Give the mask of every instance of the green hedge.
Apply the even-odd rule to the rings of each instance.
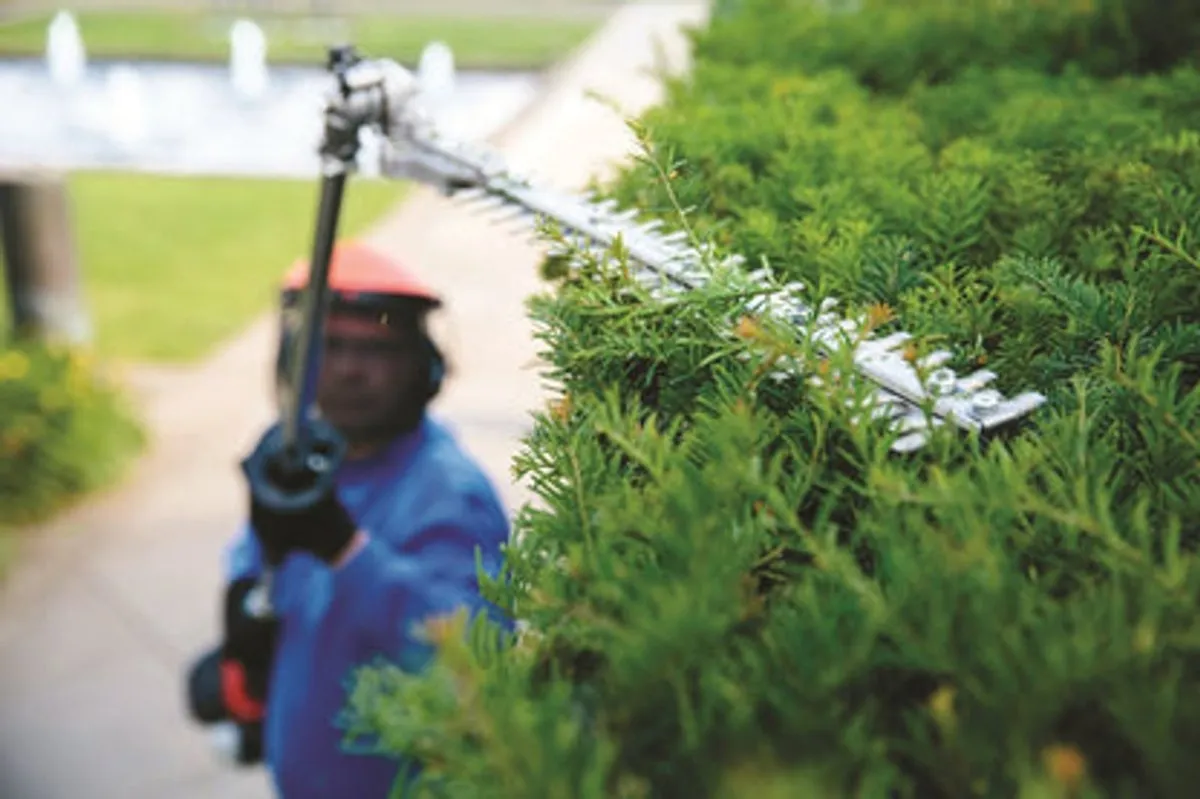
[[[886,92],[904,92],[915,82],[942,83],[969,71],[1005,67],[1029,68],[1051,74],[1074,68],[1102,77],[1158,72],[1185,63],[1196,65],[1200,35],[1200,5],[1189,0],[727,0],[711,35],[698,36],[698,59],[741,65],[762,64],[775,68],[815,71],[827,68],[848,69],[867,87]]]
[[[352,731],[391,752],[413,751],[427,762],[426,796],[475,797],[1187,797],[1200,782],[1200,568],[1200,246],[1200,74],[1189,65],[1115,77],[1003,49],[964,52],[985,69],[953,68],[940,81],[913,81],[964,35],[958,16],[939,7],[888,16],[917,36],[888,93],[879,93],[853,56],[873,36],[902,52],[904,38],[865,13],[827,18],[817,57],[796,55],[811,33],[770,12],[781,4],[747,2],[698,36],[701,57],[693,75],[641,120],[648,158],[620,175],[609,195],[812,289],[956,353],[957,366],[994,368],[1004,390],[1040,389],[1050,402],[1007,440],[984,442],[947,430],[908,459],[888,454],[893,432],[855,420],[854,385],[767,380],[773,363],[796,348],[766,320],[738,320],[747,285],[737,274],[718,273],[707,288],[670,304],[648,303],[616,264],[590,264],[532,305],[564,399],[541,415],[518,464],[542,502],[523,511],[506,584],[488,589],[528,625],[517,647],[497,658],[482,627],[467,647],[443,630],[440,661],[420,679],[384,668],[364,672],[351,702]],[[1043,55],[1058,52],[1053,25],[1040,38]]]
[[[0,531],[43,518],[80,494],[105,485],[119,476],[144,443],[144,433],[120,391],[108,381],[83,351],[27,341],[0,340]]]

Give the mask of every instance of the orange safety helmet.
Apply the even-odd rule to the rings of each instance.
[[[337,242],[332,250],[328,278],[328,282],[333,308],[384,312],[402,307],[418,311],[434,310],[442,305],[441,300],[432,289],[402,263],[361,242],[355,241]],[[284,305],[289,306],[296,302],[308,282],[310,267],[309,258],[299,258],[293,263],[285,277],[282,288]]]

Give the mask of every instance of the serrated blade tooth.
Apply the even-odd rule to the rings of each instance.
[[[911,334],[904,332],[896,332],[877,339],[873,339],[871,343],[882,351],[887,352],[894,351],[909,342],[912,338]]]
[[[508,206],[508,202],[503,197],[499,197],[495,195],[488,194],[471,200],[466,209],[472,213],[484,213]]]
[[[920,449],[928,443],[928,434],[924,431],[917,431],[902,436],[895,440],[890,449],[893,452],[900,454],[906,454],[914,452]]]
[[[1003,426],[1034,411],[1046,402],[1046,398],[1040,392],[1025,392],[1007,400],[1002,400],[992,408],[986,411],[981,411],[976,404],[975,414],[981,425],[985,430],[992,430]]]
[[[894,420],[898,420],[909,412],[910,406],[892,395],[885,392],[879,392],[875,403],[872,408],[871,413],[874,418],[886,418]]]
[[[459,190],[450,195],[451,201],[461,204],[466,204],[479,201],[491,194],[486,188],[476,187],[472,187]]]
[[[998,375],[990,370],[983,369],[972,373],[959,379],[958,386],[960,390],[969,394],[979,391],[983,389],[992,382],[997,379]]]
[[[530,217],[528,210],[519,205],[514,205],[506,203],[494,209],[490,208],[486,211],[490,214],[489,219],[494,222],[501,223],[515,219],[528,220]]]
[[[835,317],[828,326],[824,326],[815,333],[813,337],[815,341],[833,350],[840,350],[845,347],[852,345],[861,326],[856,320]]]
[[[919,367],[925,370],[936,369],[953,358],[953,354],[945,350],[938,350],[924,356],[918,360]]]
[[[831,313],[822,313],[817,318],[815,322],[817,331],[827,330],[839,321],[840,317],[838,315]]]
[[[662,276],[649,270],[637,272],[634,277],[635,281],[644,287],[650,289],[662,287],[664,283]]]
[[[894,424],[894,428],[903,433],[929,430],[931,426],[931,420],[919,412],[914,409],[900,417]],[[932,420],[934,426],[941,424],[935,416]]]

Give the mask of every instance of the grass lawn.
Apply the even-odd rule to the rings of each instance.
[[[407,65],[415,64],[423,47],[435,38],[446,42],[454,51],[459,68],[542,68],[565,56],[597,28],[598,21],[583,18],[439,17],[396,15],[315,20],[296,17],[274,17],[258,20],[267,35],[268,57],[273,63],[304,62],[322,66],[328,44],[350,41],[367,57],[389,57]],[[220,60],[228,59],[228,34],[231,18],[221,15],[163,11],[131,12],[81,12],[76,16],[86,48],[90,56]],[[0,24],[0,56],[41,56],[45,47],[47,26],[52,16],[47,13]]]
[[[70,184],[86,297],[96,333],[96,353],[104,358],[183,363],[204,357],[216,343],[236,334],[275,301],[278,281],[295,258],[309,254],[319,193],[317,180],[170,177],[108,172],[85,172],[72,175]],[[352,178],[346,189],[339,232],[343,236],[360,232],[403,197],[408,184]]]
[[[316,180],[176,177],[113,172],[81,172],[70,175],[69,184],[87,303],[96,334],[95,354],[105,361],[133,361],[185,365],[209,355],[214,345],[237,334],[259,314],[269,310],[276,301],[279,280],[295,258],[309,254],[320,186]],[[42,482],[67,474],[88,473],[130,454],[106,427],[104,445],[97,444],[96,429],[69,444],[69,452],[52,451],[27,486],[0,485],[0,495],[9,490],[0,510],[0,583],[19,558],[21,539],[14,514],[33,502],[35,521],[92,490],[120,478],[120,474],[106,475],[90,486],[41,497]],[[373,223],[409,191],[407,183],[352,178],[344,196],[340,235],[352,235]],[[7,299],[0,279],[0,329],[9,325]],[[10,427],[7,406],[0,410],[0,434]]]

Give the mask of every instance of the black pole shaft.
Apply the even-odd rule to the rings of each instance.
[[[302,298],[302,314],[295,341],[288,391],[282,409],[284,442],[292,457],[299,457],[303,448],[303,423],[314,405],[323,339],[324,325],[329,294],[328,280],[332,251],[336,238],[347,171],[341,167],[334,173],[322,177],[315,233],[310,263],[308,283]]]
[[[301,472],[310,453],[306,424],[314,405],[324,339],[324,330],[330,292],[328,282],[332,252],[336,241],[344,188],[357,146],[358,129],[332,124],[327,116],[324,138],[319,151],[323,168],[307,286],[303,292],[301,318],[292,347],[287,384],[280,397],[280,424],[284,447],[283,467],[294,473]],[[246,600],[245,611],[254,618],[270,618],[275,614],[270,599],[273,569],[272,564],[265,564],[264,570]],[[343,72],[356,61],[352,48],[330,48],[329,67],[338,77],[343,93],[347,91]]]
[[[285,446],[284,467],[296,471],[301,469],[308,454],[304,423],[315,401],[315,390],[319,373],[325,316],[329,293],[328,278],[333,246],[336,238],[342,198],[347,175],[346,168],[339,168],[331,174],[326,174],[321,181],[317,220],[310,263],[308,284],[303,293],[301,321],[294,342],[288,382],[281,400],[281,424]],[[254,618],[270,618],[274,614],[269,600],[272,569],[269,563],[247,599],[246,612]]]

